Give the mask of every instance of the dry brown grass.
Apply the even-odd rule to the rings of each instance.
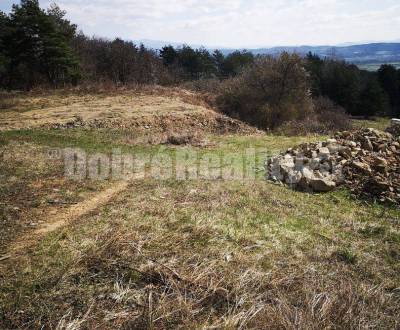
[[[0,329],[36,329],[47,328],[70,329],[174,329],[179,328],[240,329],[322,329],[399,328],[400,298],[400,209],[356,201],[344,190],[321,195],[312,195],[265,183],[262,172],[257,180],[252,182],[224,181],[163,181],[145,180],[133,183],[110,202],[82,215],[77,221],[47,234],[17,258],[0,259]],[[87,180],[78,183],[61,180],[62,164],[58,161],[51,162],[44,156],[49,147],[80,147],[89,152],[107,152],[117,147],[127,152],[153,152],[152,146],[132,146],[125,131],[104,129],[75,129],[71,130],[37,130],[0,132],[0,150],[8,159],[0,163],[0,216],[5,215],[12,236],[3,235],[3,244],[6,249],[30,226],[17,228],[18,222],[37,220],[50,211],[65,212],[69,205],[49,205],[48,198],[75,202],[91,199],[92,193],[110,186],[112,182],[97,183]],[[246,136],[236,135],[207,135],[212,145],[200,146],[195,150],[214,154],[237,153],[248,147],[261,148],[266,152],[277,152],[301,142],[319,140],[321,136],[286,137],[260,134]],[[180,146],[165,146],[171,153]],[[18,206],[25,215],[12,210]],[[110,96],[96,98],[100,103]]]
[[[267,185],[261,182],[246,184],[219,182],[165,182],[145,181],[134,184],[111,204],[84,218],[74,225],[49,236],[26,261],[18,265],[10,265],[9,271],[19,275],[14,279],[8,277],[2,292],[5,305],[4,327],[24,327],[97,328],[249,328],[319,329],[324,328],[397,328],[400,308],[398,297],[399,276],[395,253],[399,246],[398,210],[387,210],[377,219],[379,208],[360,205],[342,194],[307,197],[300,193],[288,193],[286,188]],[[23,288],[16,300],[9,300],[16,287]]]
[[[14,99],[12,105],[0,112],[0,130],[9,130],[33,128],[74,128],[97,129],[101,128],[127,131],[133,140],[132,143],[153,144],[168,143],[169,136],[186,135],[203,135],[207,133],[223,134],[227,132],[240,132],[255,133],[256,129],[237,121],[217,113],[210,109],[201,95],[178,88],[166,88],[155,86],[141,87],[136,89],[108,90],[104,92],[94,92],[70,90],[48,92],[34,91]]]
[[[43,215],[47,213],[50,217],[69,205],[82,200],[85,196],[84,192],[99,190],[104,186],[105,182],[74,182],[64,178],[63,158],[51,158],[50,153],[54,150],[44,146],[39,146],[32,143],[21,143],[16,141],[0,147],[0,223],[0,256],[4,254],[9,243],[23,232],[34,230],[44,221]]]

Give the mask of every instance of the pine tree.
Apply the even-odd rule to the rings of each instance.
[[[196,54],[199,60],[200,64],[200,66],[199,71],[203,78],[208,78],[206,77],[214,76],[217,72],[216,68],[215,67],[213,58],[207,49],[203,48],[201,48],[196,50]]]
[[[254,62],[254,56],[251,52],[245,51],[236,51],[226,56],[223,66],[223,70],[225,75],[230,76],[234,76],[240,73],[243,68],[248,65]]]
[[[364,116],[368,118],[369,117],[375,115],[383,115],[387,112],[388,104],[388,99],[387,95],[380,85],[376,78],[370,78],[363,90],[361,91],[360,98],[360,112],[359,114]]]
[[[68,33],[64,31],[57,25],[57,21],[54,16],[49,15],[39,7],[39,2],[36,0],[21,0],[20,5],[13,5],[12,11],[10,15],[10,31],[7,37],[8,45],[8,50],[11,60],[9,67],[10,83],[12,87],[17,87],[30,88],[37,84],[46,82],[56,86],[69,82],[74,82],[79,76],[79,70],[78,63],[70,47],[70,41],[67,37]],[[60,21],[64,13],[60,12],[58,18]]]
[[[360,70],[355,65],[351,65],[341,61],[333,60],[325,60],[322,72],[321,87],[321,94],[328,97],[337,104],[345,108],[348,113],[355,115],[359,115],[360,113],[359,104],[361,88]]]
[[[219,77],[223,77],[224,73],[224,65],[225,57],[221,51],[219,50],[215,50],[213,53],[212,58],[213,58],[215,69],[216,67],[217,74]]]
[[[57,4],[54,3],[50,5],[50,6],[47,10],[47,14],[49,17],[53,22],[57,29],[57,32],[62,33],[62,34],[65,38],[68,41],[72,41],[75,36],[76,36],[77,26],[76,24],[72,24],[69,20],[65,19],[66,11],[62,10]]]
[[[400,92],[399,94],[400,87],[400,83],[399,83],[396,69],[394,66],[385,64],[380,67],[378,71],[378,76],[380,83],[382,87],[388,95],[391,108],[391,115],[395,115],[399,113],[400,109]]]
[[[170,46],[164,46],[160,51],[160,57],[162,58],[164,65],[169,66],[170,66],[177,63],[178,59],[178,53],[173,46],[169,45]]]
[[[9,19],[7,15],[0,11],[0,86],[5,84],[5,75],[7,71],[10,61],[6,47],[5,47],[7,42],[6,38],[9,33]]]
[[[321,96],[322,92],[322,71],[324,66],[324,62],[318,55],[314,55],[311,52],[307,54],[306,58],[305,67],[308,72],[309,72],[310,76],[311,87],[312,95],[315,97]]]

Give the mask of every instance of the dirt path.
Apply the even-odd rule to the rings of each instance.
[[[34,230],[23,235],[11,244],[6,255],[0,257],[0,262],[18,256],[23,255],[25,250],[35,245],[43,236],[75,221],[82,216],[95,210],[99,207],[106,204],[115,196],[126,189],[133,180],[143,177],[144,176],[138,174],[124,181],[117,182],[111,186],[111,187],[96,194],[89,199],[75,205],[73,205],[66,209],[60,209],[58,213],[54,215],[47,214],[43,216],[43,224]]]

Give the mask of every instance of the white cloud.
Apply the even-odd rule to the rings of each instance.
[[[84,32],[112,38],[116,36],[132,39],[154,39],[211,45],[236,46],[306,44],[332,44],[349,41],[368,40],[387,40],[399,38],[400,24],[400,6],[397,0],[382,0],[378,2],[373,0],[281,0],[156,0],[93,0],[89,2],[78,0],[61,0],[57,3],[68,12],[68,17],[82,28]],[[41,1],[42,6],[48,6],[50,0]]]

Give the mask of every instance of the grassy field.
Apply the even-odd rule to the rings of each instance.
[[[203,145],[186,146],[131,144],[130,131],[107,129],[88,130],[78,128],[65,130],[27,129],[0,132],[0,151],[3,161],[0,166],[0,218],[2,222],[0,251],[0,328],[57,328],[61,329],[108,328],[164,329],[189,328],[259,329],[264,328],[294,329],[349,328],[398,328],[400,308],[400,209],[355,199],[344,189],[325,194],[308,194],[294,191],[265,181],[262,164],[266,155],[273,154],[299,143],[327,138],[323,136],[304,136],[288,137],[260,134],[246,135],[240,134],[206,135]],[[250,148],[257,150],[258,156],[252,166],[257,175],[254,180],[223,180],[218,176],[213,180],[158,180],[151,177],[127,181],[122,190],[119,180],[94,180],[72,181],[65,178],[62,158],[53,155],[65,147],[79,148],[90,155],[118,149],[127,154],[155,155],[160,149],[172,156],[189,148],[200,155],[211,154],[219,157],[231,153],[240,155]],[[72,207],[87,204],[104,191],[118,185],[120,189],[110,199],[45,232],[38,230],[44,223],[52,223]],[[222,162],[216,165],[217,172],[227,165]]]
[[[390,127],[390,119],[388,118],[383,118],[379,117],[377,118],[366,120],[354,119],[352,122],[354,127],[357,128],[367,128],[365,127],[381,130],[385,130],[389,125]]]

